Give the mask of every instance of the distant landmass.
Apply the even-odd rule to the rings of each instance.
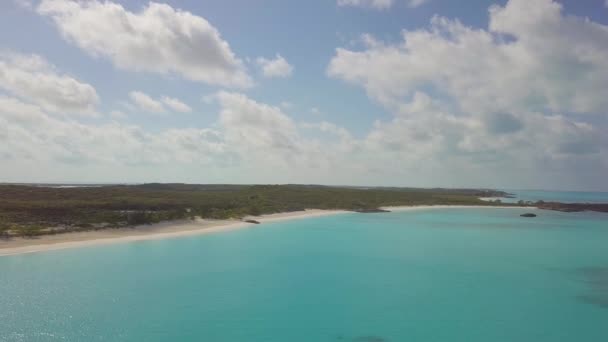
[[[510,196],[506,192],[487,189],[429,189],[382,187],[344,187],[313,185],[255,185],[156,183],[130,185],[76,184],[0,184],[0,234],[7,236],[31,236],[66,232],[125,227],[182,219],[192,219],[196,217],[215,219],[242,218],[246,216],[298,211],[306,209],[340,209],[361,212],[379,212],[382,206],[449,205],[496,205],[496,202],[481,201],[479,197],[491,197]]]
[[[608,212],[608,203],[571,203],[549,202],[539,201],[534,204],[540,209],[551,210],[565,212],[578,212],[587,211],[604,212]]]
[[[391,187],[330,186],[318,185],[258,185],[149,183],[128,185],[80,184],[0,184],[0,236],[30,236],[112,228],[121,228],[167,221],[199,218],[214,219],[240,219],[250,216],[299,211],[307,209],[337,209],[363,213],[386,212],[381,207],[396,206],[452,205],[489,206],[528,206],[543,209],[570,212],[586,210],[608,212],[608,204],[569,203],[520,201],[516,203],[503,203],[499,198],[513,198],[512,194],[504,191],[489,189],[405,188]],[[480,198],[495,198],[491,202]]]

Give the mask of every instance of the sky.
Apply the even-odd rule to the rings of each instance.
[[[608,0],[473,0],[465,2],[446,0],[157,0],[0,0],[0,182],[138,183],[144,182],[313,184],[608,191]]]

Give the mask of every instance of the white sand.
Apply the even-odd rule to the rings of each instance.
[[[30,253],[116,243],[153,240],[189,236],[227,231],[246,228],[252,228],[258,225],[237,220],[210,220],[199,219],[192,221],[186,220],[162,223],[131,228],[110,229],[49,235],[45,235],[34,238],[13,238],[9,240],[0,240],[0,256]],[[263,223],[331,215],[349,212],[341,210],[329,210],[309,209],[303,211],[265,215],[254,217],[248,217],[244,219],[252,219]],[[431,206],[403,206],[383,207],[382,209],[393,211],[427,210],[431,209],[454,208],[514,208],[530,210],[537,210],[533,207],[470,206],[450,205],[435,205]]]
[[[163,239],[213,233],[245,228],[252,228],[258,225],[237,220],[208,220],[199,219],[192,221],[186,220],[134,227],[135,228],[106,229],[93,231],[77,232],[52,235],[45,235],[34,238],[13,238],[6,241],[0,239],[0,256],[39,252],[71,248],[127,242]],[[304,218],[317,217],[342,213],[347,211],[335,210],[325,210],[311,209],[303,211],[265,215],[254,217],[248,217],[244,219],[252,219],[263,223]]]

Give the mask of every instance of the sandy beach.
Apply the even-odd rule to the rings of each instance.
[[[345,213],[349,211],[337,210],[329,210],[309,209],[304,211],[272,214],[253,217],[247,217],[242,220],[211,220],[203,219],[175,221],[129,228],[109,229],[39,236],[34,238],[14,238],[7,240],[0,240],[0,256],[30,253],[108,244],[162,239],[197,235],[228,231],[238,229],[261,227],[264,223],[324,216]],[[431,206],[396,206],[382,207],[381,209],[392,211],[408,211],[453,208],[514,208],[530,210],[537,210],[532,207],[469,206],[449,205],[433,205]],[[254,219],[262,224],[256,224],[243,222],[247,219]]]
[[[348,212],[340,210],[327,210],[309,209],[304,211],[273,214],[243,218],[256,220],[262,224],[247,223],[240,220],[215,220],[197,219],[193,221],[187,220],[168,222],[150,225],[139,226],[131,228],[109,229],[51,235],[45,235],[33,238],[14,238],[7,240],[0,240],[0,256],[30,253],[107,244],[141,241],[162,239],[205,234],[241,229],[258,227],[266,223],[287,220],[299,219],[331,215]]]

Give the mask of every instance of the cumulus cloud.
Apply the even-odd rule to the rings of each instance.
[[[312,175],[318,181],[343,160],[337,155],[347,155],[350,150],[349,143],[343,141],[348,135],[347,131],[327,122],[312,125],[308,130],[327,132],[329,136],[322,141],[302,136],[298,124],[278,107],[256,101],[243,94],[223,91],[212,96],[220,108],[214,128],[171,128],[156,132],[150,132],[140,127],[115,121],[100,124],[82,123],[66,118],[51,116],[39,106],[25,103],[15,98],[0,96],[0,160],[4,160],[9,167],[3,170],[4,176],[10,175],[19,178],[19,165],[46,165],[35,169],[44,171],[48,165],[54,169],[73,170],[75,164],[79,170],[88,168],[98,177],[106,177],[100,170],[117,170],[139,166],[147,176],[151,174],[162,175],[154,171],[173,166],[180,170],[180,174],[190,173],[195,181],[200,175],[200,167],[205,166],[205,176],[215,174],[226,182],[236,180],[229,178],[221,178],[231,174],[235,177],[251,171],[251,181],[264,182],[294,182],[307,175]],[[31,176],[42,180],[48,175],[39,173]],[[112,112],[112,118],[122,118],[122,113]]]
[[[392,44],[377,44],[362,51],[354,51],[342,48],[337,49],[328,69],[329,75],[363,86],[372,97],[384,104],[399,101],[421,87],[432,87],[454,99],[464,112],[509,111],[515,108],[583,113],[601,112],[608,104],[608,99],[602,92],[608,85],[608,27],[582,18],[561,15],[561,5],[550,0],[511,0],[504,7],[494,6],[490,9],[490,24],[487,30],[469,28],[458,21],[436,16],[427,30],[403,31],[403,42]]]
[[[316,129],[322,132],[330,134],[339,137],[342,141],[346,141],[350,142],[354,144],[354,139],[351,134],[348,130],[333,123],[325,121],[314,123],[305,122],[300,125],[304,128],[311,129]]]
[[[392,120],[377,122],[364,140],[364,150],[369,152],[370,159],[387,166],[385,172],[398,168],[418,180],[427,179],[427,184],[431,185],[435,182],[452,182],[474,186],[481,184],[506,187],[510,184],[525,186],[539,185],[545,187],[554,187],[560,184],[568,184],[588,188],[596,182],[600,182],[601,174],[608,170],[606,127],[597,127],[560,115],[549,116],[539,112],[530,112],[514,114],[504,113],[492,113],[488,115],[464,115],[423,93],[417,92],[411,101],[402,103]],[[585,171],[588,179],[576,178],[584,168],[595,172]]]
[[[492,6],[489,10],[490,19],[488,29],[475,29],[464,25],[458,21],[436,16],[431,21],[429,28],[402,32],[402,42],[386,43],[367,35],[362,50],[338,48],[327,69],[329,75],[364,88],[369,96],[394,114],[394,119],[377,122],[362,143],[365,151],[371,151],[370,160],[398,161],[400,169],[413,173],[425,167],[428,174],[445,179],[452,177],[462,183],[470,175],[482,182],[498,183],[502,177],[526,185],[533,181],[545,184],[566,180],[572,184],[587,182],[576,178],[584,169],[595,170],[593,178],[599,182],[598,175],[606,171],[608,166],[606,124],[586,124],[590,117],[606,114],[608,100],[602,92],[608,87],[608,27],[583,18],[563,15],[561,5],[551,0],[510,0],[503,6]],[[438,169],[450,169],[450,174],[441,173]]]
[[[23,99],[40,105],[46,110],[65,114],[72,113],[90,115],[95,115],[95,106],[99,103],[99,98],[95,88],[72,77],[61,73],[41,56],[33,54],[23,54],[12,52],[1,52],[0,57],[0,88]]]
[[[131,91],[129,95],[132,105],[144,111],[152,113],[165,113],[169,111],[184,113],[188,113],[192,112],[192,108],[180,100],[176,98],[166,96],[162,96],[157,100],[147,94],[140,91]]]
[[[134,165],[139,164],[144,165],[170,163],[219,163],[223,160],[224,146],[218,138],[218,132],[210,129],[170,129],[157,133],[150,133],[136,126],[120,124],[115,122],[97,125],[80,123],[73,120],[57,118],[50,115],[38,106],[25,103],[14,98],[0,96],[0,158],[14,161],[49,162],[86,165]]]
[[[361,168],[358,163],[353,163],[352,154],[358,144],[345,129],[328,122],[299,124],[279,107],[262,103],[240,93],[221,91],[214,96],[220,107],[218,126],[228,150],[238,155],[242,169],[252,169],[260,177],[258,181],[267,182],[302,182],[304,178],[312,182],[326,178],[330,170],[337,172],[336,175],[343,175]],[[301,128],[327,133],[328,137],[321,139],[303,135]],[[349,182],[349,176],[341,176],[334,181]]]
[[[143,92],[137,91],[133,91],[129,93],[130,100],[131,98],[132,103],[142,110],[153,113],[165,113],[165,108],[162,102],[155,100],[151,97]]]
[[[421,186],[480,186],[485,184],[500,186],[502,181],[515,182],[524,186],[543,186],[568,183],[581,187],[597,184],[608,168],[608,135],[601,129],[560,116],[546,116],[539,112],[517,117],[523,128],[517,129],[502,114],[498,114],[499,135],[490,131],[483,120],[473,116],[464,118],[451,112],[440,102],[418,91],[410,102],[404,102],[392,120],[376,122],[368,134],[356,137],[343,127],[327,121],[298,123],[280,108],[257,101],[243,94],[223,91],[212,96],[219,106],[217,121],[211,128],[173,128],[151,133],[140,127],[112,121],[100,124],[82,123],[66,118],[53,117],[38,106],[25,103],[14,98],[0,96],[0,159],[7,161],[4,175],[10,174],[13,165],[50,165],[54,168],[69,170],[88,168],[93,172],[138,167],[139,177],[167,180],[163,170],[173,167],[182,175],[190,175],[188,181],[200,181],[200,170],[204,167],[206,180],[214,174],[216,181],[232,182],[240,175],[247,174],[247,178],[238,178],[250,182],[316,182],[342,184],[367,184],[390,185],[414,182]],[[577,178],[572,172],[572,166],[587,174],[590,167],[601,171]],[[124,174],[118,174],[116,179],[124,179]]]
[[[231,144],[247,151],[247,153],[263,154],[273,158],[282,158],[297,152],[300,147],[298,133],[295,123],[280,108],[257,102],[242,94],[221,91],[215,95],[221,107],[219,122],[223,128],[226,135],[226,140]]]
[[[296,123],[279,108],[255,101],[242,93],[223,92],[213,95],[220,107],[215,128],[170,128],[153,134],[137,126],[113,122],[102,124],[83,123],[65,118],[54,117],[39,106],[26,103],[15,98],[0,95],[0,158],[14,160],[41,162],[118,164],[128,165],[135,164],[147,165],[168,163],[203,164],[212,163],[216,168],[240,160],[254,162],[257,167],[267,163],[285,166],[288,160],[298,163],[302,154],[298,153],[306,145],[299,134]],[[110,115],[114,118],[123,118],[123,112],[112,111]],[[134,96],[146,95],[142,93],[132,92]]]
[[[293,71],[293,66],[289,64],[285,58],[278,54],[274,59],[268,59],[261,57],[257,58],[256,62],[261,69],[264,76],[270,78],[274,77],[281,78],[285,78],[291,76]]]
[[[164,96],[162,98],[161,96],[161,101],[168,107],[172,110],[178,112],[184,113],[188,113],[192,112],[192,108],[178,99],[170,97]]]
[[[178,75],[189,80],[230,87],[249,87],[252,82],[245,69],[242,61],[236,57],[229,45],[221,36],[218,30],[204,18],[183,10],[175,9],[166,4],[151,2],[138,12],[130,12],[121,5],[110,1],[43,0],[37,8],[38,13],[51,18],[64,38],[93,56],[100,56],[108,59],[120,69]]]
[[[239,92],[223,91],[205,97],[206,102],[215,102],[219,110],[212,128],[174,128],[151,132],[140,127],[112,121],[96,125],[80,123],[72,118],[53,116],[43,103],[29,104],[16,98],[0,96],[0,157],[9,168],[26,159],[39,166],[46,162],[95,166],[150,165],[144,172],[175,166],[174,175],[191,174],[190,181],[201,182],[201,173],[224,182],[306,182],[315,183],[439,186],[468,186],[553,188],[563,186],[596,190],[608,171],[608,123],[605,119],[607,100],[601,90],[608,89],[608,27],[586,19],[564,15],[560,5],[550,0],[510,0],[504,6],[490,7],[488,28],[474,29],[452,19],[434,17],[427,28],[403,32],[399,42],[385,42],[368,35],[360,49],[338,48],[327,69],[328,75],[364,89],[370,98],[385,108],[390,117],[378,118],[367,131],[352,132],[331,121],[298,123],[288,112],[290,105],[268,105]],[[130,96],[134,104],[149,111],[179,111],[189,106],[168,96],[153,97],[134,91]],[[309,115],[307,120],[321,120]]]
[[[351,6],[356,7],[371,8],[379,10],[383,10],[392,7],[395,1],[393,0],[337,0],[337,4],[340,6]],[[415,8],[420,6],[430,1],[431,0],[407,0],[406,5],[411,8]]]

